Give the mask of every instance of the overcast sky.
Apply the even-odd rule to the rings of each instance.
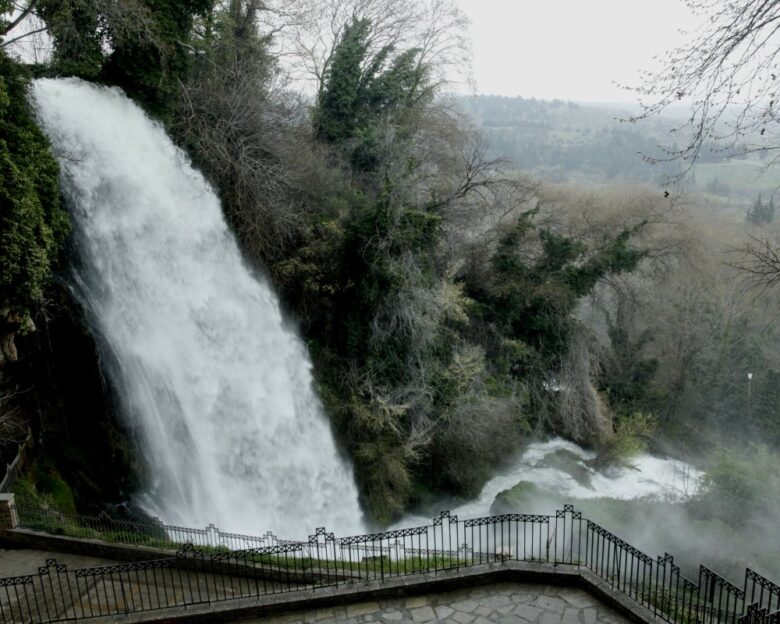
[[[593,102],[636,102],[636,96],[613,85],[613,81],[634,84],[638,83],[638,70],[653,68],[653,57],[683,42],[679,29],[693,30],[699,23],[699,18],[693,16],[682,0],[457,0],[471,20],[471,35],[473,42],[473,70],[478,93]]]

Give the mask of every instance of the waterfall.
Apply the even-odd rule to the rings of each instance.
[[[306,347],[284,323],[278,300],[266,281],[247,265],[227,224],[214,191],[166,135],[164,129],[117,89],[101,87],[75,79],[44,79],[34,82],[33,96],[37,114],[61,165],[63,190],[73,219],[75,257],[70,282],[107,357],[107,372],[118,389],[122,414],[140,442],[147,468],[146,484],[138,500],[146,510],[170,523],[199,527],[212,523],[226,530],[257,534],[270,529],[283,537],[302,539],[320,525],[344,535],[361,530],[361,515],[351,469],[340,457],[314,388]]]

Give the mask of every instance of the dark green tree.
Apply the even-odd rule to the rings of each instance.
[[[500,238],[490,261],[488,276],[477,273],[466,276],[469,294],[482,305],[483,315],[509,339],[522,342],[533,354],[533,366],[547,371],[556,369],[567,347],[572,320],[571,315],[578,301],[592,290],[600,280],[609,275],[633,270],[644,256],[643,252],[631,246],[629,240],[635,230],[625,230],[596,248],[591,249],[583,242],[535,225],[533,220],[536,210],[521,216]],[[530,372],[527,366],[516,366],[514,373],[524,375]]]
[[[47,24],[53,43],[53,52],[50,71],[58,75],[74,75],[90,80],[98,79],[105,59],[104,47],[109,43],[106,20],[100,11],[98,3],[94,0],[73,0],[67,3],[60,0],[40,0],[35,6],[35,13]]]
[[[109,23],[107,30],[115,47],[103,68],[102,77],[110,83],[119,85],[132,97],[140,102],[154,114],[167,119],[177,98],[181,84],[191,69],[194,51],[190,43],[195,15],[203,15],[210,10],[214,0],[142,0],[143,7],[147,9],[153,25],[153,36],[149,38],[119,37],[116,29]]]
[[[774,218],[775,208],[773,198],[772,196],[767,204],[762,201],[762,196],[760,192],[756,200],[748,209],[746,220],[750,223],[754,225],[760,226],[768,224],[772,222]]]
[[[314,112],[314,126],[317,137],[324,141],[335,142],[353,138],[366,121],[367,111],[367,89],[376,72],[389,51],[386,47],[375,57],[376,62],[364,68],[370,49],[368,40],[370,29],[370,21],[355,19],[347,26],[339,43],[334,52],[334,58],[326,78],[325,84]]]
[[[354,19],[346,28],[337,46],[313,115],[315,135],[321,140],[333,144],[348,144],[352,167],[361,171],[376,171],[380,158],[376,150],[380,140],[379,121],[393,115],[393,126],[402,132],[407,125],[407,116],[420,109],[433,96],[427,66],[420,61],[420,50],[412,48],[397,54],[392,46],[385,46],[373,53],[370,44],[371,21],[364,19]]]
[[[191,68],[195,50],[191,44],[194,18],[209,13],[214,0],[126,0],[118,3],[105,0],[40,0],[32,6],[34,11],[45,23],[54,43],[53,60],[48,71],[57,75],[74,75],[90,80],[98,80],[119,86],[156,116],[168,120],[182,84]]]

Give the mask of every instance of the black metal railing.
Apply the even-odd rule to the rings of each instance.
[[[51,559],[36,574],[0,579],[0,622],[58,622],[251,598],[294,591],[347,585],[359,590],[361,582],[381,581],[418,574],[437,574],[456,569],[511,562],[544,563],[593,573],[614,589],[647,608],[656,618],[675,624],[780,624],[780,587],[748,568],[741,588],[701,565],[697,583],[684,577],[670,554],[654,559],[587,519],[568,505],[552,516],[511,514],[463,520],[444,512],[429,525],[340,538],[320,527],[304,542],[278,540],[249,548],[231,549],[228,544],[236,536],[213,529],[187,531],[168,538],[171,545],[192,534],[201,540],[200,546],[186,545],[172,555],[149,561],[71,570]],[[267,536],[257,538],[238,536],[243,540],[267,541]],[[172,527],[153,525],[164,532]],[[31,518],[29,509],[21,515]]]
[[[70,537],[99,539],[111,543],[134,546],[140,546],[175,551],[189,544],[208,550],[235,550],[279,545],[285,543],[269,531],[261,536],[252,536],[222,531],[212,524],[202,529],[189,528],[166,524],[156,518],[146,522],[117,518],[106,513],[102,513],[94,516],[67,513],[17,503],[18,526],[22,528]]]

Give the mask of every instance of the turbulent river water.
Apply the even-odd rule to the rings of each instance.
[[[339,456],[327,421],[313,389],[311,366],[304,345],[284,323],[277,298],[264,279],[246,264],[226,223],[216,194],[155,122],[120,91],[72,79],[36,80],[32,91],[37,114],[59,160],[64,188],[74,224],[75,260],[70,284],[88,315],[103,352],[103,362],[119,393],[125,419],[138,437],[148,468],[147,484],[140,502],[147,510],[169,523],[199,527],[213,522],[222,529],[255,534],[270,530],[284,536],[306,536],[322,524],[343,534],[361,531],[362,520],[351,468]]]
[[[625,500],[642,499],[663,502],[679,502],[694,494],[699,486],[702,473],[684,462],[674,459],[660,458],[645,454],[633,458],[627,465],[601,470],[590,464],[597,456],[571,442],[557,438],[530,444],[503,469],[485,484],[479,496],[471,501],[451,505],[450,512],[461,518],[471,518],[489,515],[498,495],[522,482],[533,483],[541,495],[571,503],[591,499],[610,499]],[[549,500],[544,501],[537,497],[532,506],[518,511],[526,513],[549,513],[554,510]],[[431,519],[414,514],[406,518],[397,526],[423,523]],[[564,465],[554,460],[564,458]]]
[[[532,482],[543,492],[569,498],[573,501],[581,499],[609,498],[626,500],[649,497],[669,502],[676,502],[694,493],[702,473],[685,463],[675,459],[664,459],[645,454],[631,459],[628,465],[600,471],[589,464],[596,456],[573,443],[557,438],[549,441],[531,444],[509,467],[488,482],[477,499],[458,507],[456,511],[466,517],[483,514],[488,511],[498,494],[522,481]],[[561,451],[568,453],[571,460],[571,466],[577,473],[557,467],[549,461],[549,457],[557,454]]]

